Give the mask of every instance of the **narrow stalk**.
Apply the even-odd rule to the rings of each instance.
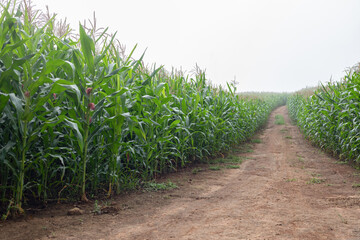
[[[87,202],[88,200],[86,196],[85,185],[86,187],[86,172],[87,154],[88,142],[89,124],[89,118],[90,120],[89,113],[86,122],[87,120],[87,122],[85,126],[84,146],[83,157],[82,155],[83,163],[83,168],[82,185],[82,195],[81,200]]]
[[[20,170],[19,179],[17,191],[16,205],[19,212],[19,213],[23,213],[22,204],[23,190],[24,186],[25,164],[26,157],[25,155],[26,151],[27,137],[27,121],[25,121],[24,126],[24,131],[22,148],[22,152]]]

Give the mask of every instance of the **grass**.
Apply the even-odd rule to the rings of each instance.
[[[316,173],[310,173],[312,177],[321,177],[323,175]]]
[[[144,189],[147,191],[155,191],[155,192],[160,190],[162,191],[174,189],[178,188],[178,186],[174,183],[170,181],[162,183],[151,182],[148,182],[144,184]]]
[[[262,140],[257,138],[253,139],[250,141],[253,143],[262,143]]]
[[[253,146],[250,144],[244,143],[246,144],[243,144],[238,147],[233,149],[232,151],[235,153],[249,153],[253,152]]]
[[[360,183],[353,183],[352,186],[354,188],[360,188]]]
[[[285,136],[286,139],[292,139],[292,136]]]
[[[286,182],[294,182],[298,180],[295,178],[290,178],[292,179],[287,179]]]
[[[299,162],[304,163],[305,162],[303,157],[300,157],[299,155],[298,160]]]
[[[347,162],[345,161],[336,161],[335,163],[340,165],[347,164]]]
[[[193,170],[192,168],[192,172],[191,170],[192,174],[196,174],[204,170],[201,168],[194,168]]]
[[[313,177],[314,178],[311,178],[308,182],[307,180],[307,184],[320,184],[326,181],[324,180],[326,179],[322,179]]]
[[[226,165],[226,168],[229,169],[238,169],[241,167],[238,165]]]
[[[284,117],[281,115],[276,115],[275,118],[275,124],[278,125],[284,125],[285,123]]]
[[[218,171],[222,168],[219,166],[211,166],[210,165],[209,170],[216,171]]]
[[[239,164],[243,162],[244,157],[232,155],[230,155],[225,158],[220,158],[214,159],[209,161],[210,164],[214,164],[229,163],[237,163]]]

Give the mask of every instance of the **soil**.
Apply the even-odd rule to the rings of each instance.
[[[224,167],[217,171],[210,170],[208,165],[200,165],[171,174],[160,180],[166,182],[170,181],[179,187],[175,189],[155,192],[141,191],[121,195],[111,200],[98,202],[104,209],[103,214],[94,214],[95,204],[56,204],[32,214],[30,210],[25,219],[0,222],[0,239],[164,239],[287,239],[333,239],[360,240],[360,171],[348,165],[341,164],[334,158],[311,145],[304,138],[298,128],[290,123],[286,107],[280,107],[271,114],[267,126],[255,138],[259,143],[253,143],[246,153],[237,153],[245,159],[238,169],[228,169]],[[75,207],[86,211],[83,215],[67,215],[67,211]],[[285,125],[275,125],[275,115],[284,115]]]

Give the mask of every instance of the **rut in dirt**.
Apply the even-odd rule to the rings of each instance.
[[[84,216],[52,216],[37,217],[24,223],[9,225],[2,233],[19,240],[32,235],[31,239],[177,239],[328,239],[342,239],[351,240],[360,239],[360,190],[353,185],[360,182],[360,173],[347,165],[337,164],[337,160],[324,153],[304,140],[298,128],[290,123],[286,107],[280,107],[272,113],[265,129],[254,138],[260,139],[250,152],[240,154],[245,160],[239,169],[224,169],[216,172],[207,170],[194,175],[189,171],[171,175],[168,179],[178,184],[180,188],[169,192],[134,194],[119,198],[114,204],[122,210],[116,215],[107,215],[93,216],[90,206]],[[281,125],[275,124],[275,115],[283,115],[285,123]]]

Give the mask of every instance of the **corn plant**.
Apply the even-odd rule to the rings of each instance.
[[[290,114],[294,120],[296,120],[306,137],[322,148],[346,160],[355,160],[358,164],[360,161],[360,136],[358,131],[360,122],[358,113],[359,111],[359,99],[360,95],[359,90],[360,77],[358,69],[355,68],[347,74],[342,82],[329,83],[320,87],[313,95],[307,98],[300,96],[294,96],[290,98],[288,106]]]
[[[118,51],[114,35],[107,34],[107,29],[95,34],[80,25],[78,39],[72,39],[62,34],[60,38],[53,32],[54,18],[39,27],[27,17],[28,12],[12,9],[8,3],[1,11],[0,24],[0,171],[0,210],[5,218],[15,211],[22,214],[22,205],[40,201],[45,203],[49,199],[75,199],[88,200],[88,193],[95,194],[106,188],[108,196],[135,186],[141,181],[147,181],[195,162],[206,160],[246,140],[259,128],[264,125],[272,109],[285,103],[287,94],[268,94],[257,97],[244,97],[237,95],[235,86],[228,84],[225,89],[208,85],[205,72],[198,70],[195,75],[188,76],[176,71],[169,72],[162,67],[146,67],[143,61],[144,53],[138,61],[131,58],[133,51],[127,57]]]

